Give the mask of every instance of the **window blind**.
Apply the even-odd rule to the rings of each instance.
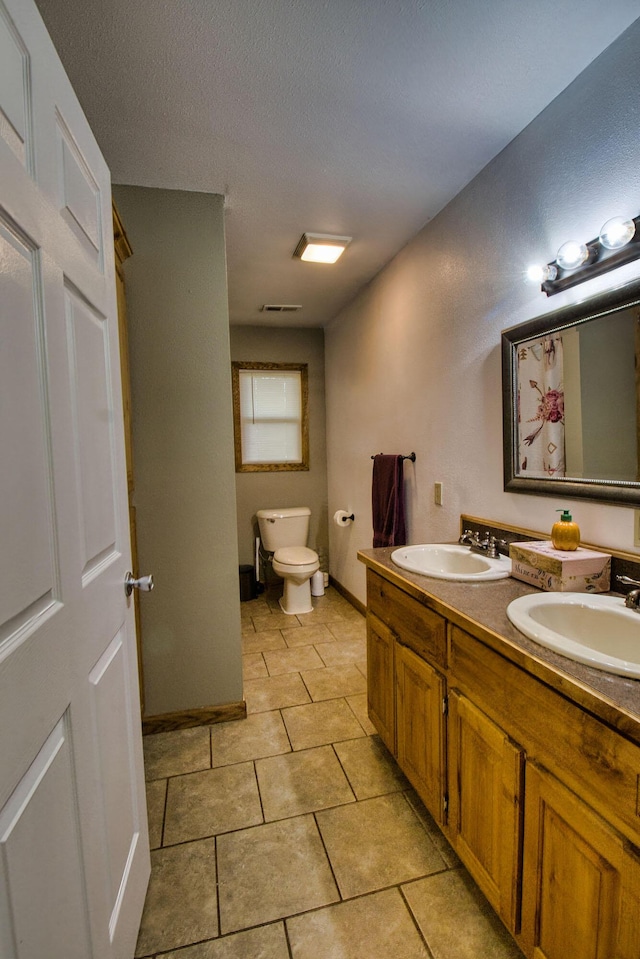
[[[289,372],[254,370],[239,371],[239,391],[240,395],[242,459],[243,463],[296,463],[302,460],[302,441],[301,424],[302,410],[301,375],[299,371]]]

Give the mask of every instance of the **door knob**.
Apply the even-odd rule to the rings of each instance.
[[[143,576],[136,579],[130,571],[126,573],[125,580],[125,593],[128,598],[135,588],[141,591],[151,591],[154,587],[153,576],[149,575]]]

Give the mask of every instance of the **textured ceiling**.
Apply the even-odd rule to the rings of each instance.
[[[38,6],[117,183],[225,194],[231,323],[323,326],[469,181],[639,15],[636,0],[421,0],[39,0]],[[354,236],[352,244],[336,266],[305,264],[290,257],[303,231]],[[269,315],[259,311],[263,303],[302,303],[301,313]]]

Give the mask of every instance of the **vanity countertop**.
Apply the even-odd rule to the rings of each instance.
[[[394,547],[359,550],[358,557],[366,566],[437,612],[546,684],[640,744],[640,681],[605,672],[571,660],[530,640],[514,627],[507,616],[506,609],[511,601],[521,596],[537,592],[535,588],[513,578],[481,583],[455,582],[432,578],[402,570],[390,560]]]

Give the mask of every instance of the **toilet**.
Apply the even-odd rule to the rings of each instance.
[[[293,615],[312,612],[310,581],[312,576],[319,568],[319,558],[316,552],[306,546],[308,536],[310,511],[308,507],[257,510],[257,515],[263,548],[273,554],[272,565],[274,572],[284,579],[284,592],[279,604],[284,613]]]

